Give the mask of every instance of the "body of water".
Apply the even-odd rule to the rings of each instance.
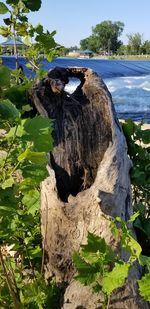
[[[144,120],[150,123],[150,61],[146,60],[145,61],[117,60],[89,59],[84,59],[58,58],[50,63],[44,59],[43,64],[43,69],[47,69],[53,68],[57,66],[66,67],[70,66],[85,67],[93,69],[96,72],[102,77],[112,95],[113,100],[118,117],[125,119],[130,118],[134,120]],[[15,61],[14,57],[3,57],[3,63],[10,68],[15,69]],[[32,72],[26,68],[26,60],[23,58],[19,58],[19,63],[23,66],[25,74],[29,77],[32,76]],[[71,92],[77,87],[78,81],[72,79],[66,89]]]

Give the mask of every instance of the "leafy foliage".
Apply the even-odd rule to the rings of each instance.
[[[9,17],[5,18],[4,19],[5,26],[0,26],[0,34],[5,37],[11,36],[14,41],[14,49],[17,62],[16,68],[19,68],[16,40],[21,36],[23,41],[26,46],[30,46],[30,48],[24,48],[25,55],[29,62],[31,68],[35,71],[41,66],[41,61],[45,56],[49,62],[56,56],[59,51],[60,47],[54,40],[55,30],[51,33],[48,31],[44,32],[43,25],[38,25],[34,28],[28,21],[27,14],[33,11],[38,11],[41,6],[41,0],[31,1],[33,0],[7,0],[6,3],[9,4],[9,10],[4,3],[0,2],[0,14],[9,13]],[[31,44],[33,38],[36,44]]]
[[[82,245],[79,252],[74,252],[73,256],[73,260],[78,273],[75,277],[75,279],[79,280],[82,284],[87,285],[92,285],[93,289],[97,292],[102,291],[104,294],[108,302],[110,296],[115,289],[124,285],[126,279],[131,265],[129,260],[127,263],[124,262],[114,253],[109,245],[107,245],[104,239],[95,235],[91,233],[88,233],[87,241],[87,245]]]
[[[133,205],[135,211],[139,211],[140,215],[136,219],[134,223],[137,232],[137,236],[140,243],[142,247],[143,253],[149,255],[150,243],[150,149],[149,145],[150,141],[150,130],[142,130],[142,123],[136,125],[132,120],[128,120],[122,124],[123,130],[126,137],[127,142],[128,146],[128,152],[133,163],[133,166],[131,172],[131,177],[133,197]]]
[[[35,116],[34,112],[31,118],[24,118],[32,109],[29,94],[29,90],[34,82],[21,75],[20,69],[12,71],[4,66],[0,66],[0,140],[0,222],[1,226],[0,235],[0,270],[1,274],[0,281],[0,307],[3,308],[50,308],[57,307],[59,294],[56,284],[52,282],[46,283],[43,278],[42,273],[42,260],[44,257],[41,246],[40,221],[39,209],[40,203],[40,183],[48,174],[46,166],[48,161],[47,152],[52,151],[53,143],[51,135],[52,131],[52,125],[51,121],[40,116]],[[5,36],[12,35],[20,35],[27,36],[32,27],[28,23],[28,19],[25,14],[29,12],[37,10],[41,5],[41,1],[28,1],[7,0],[6,2],[10,7],[10,17],[4,20],[6,26],[0,28],[0,33]],[[38,39],[35,51],[35,61],[41,62],[38,58],[39,48],[41,52],[43,41],[47,40],[45,50],[52,46],[55,47],[56,43],[50,34],[40,41],[40,35],[43,35],[43,28],[39,26],[36,28]],[[5,13],[6,9],[5,5],[0,2],[0,13]],[[32,60],[31,56],[31,62],[34,67]]]
[[[122,247],[125,251],[130,253],[127,261],[122,260],[119,255],[112,251],[111,247],[107,245],[104,239],[98,236],[91,233],[88,233],[86,245],[82,245],[79,251],[74,252],[73,257],[73,261],[78,273],[75,277],[75,279],[80,281],[83,285],[91,285],[94,291],[98,293],[101,291],[104,295],[104,302],[103,307],[108,309],[111,294],[118,288],[123,286],[125,284],[125,280],[127,279],[130,268],[137,259],[142,266],[146,266],[148,273],[140,280],[138,280],[140,294],[147,300],[149,301],[149,284],[150,262],[150,258],[141,255],[141,247],[138,243],[133,237],[127,226],[129,222],[133,222],[135,218],[139,216],[139,213],[135,213],[126,224],[121,218],[117,217],[114,219],[109,219],[110,223],[110,227],[113,234],[120,242]]]
[[[2,274],[1,278],[0,297],[0,307],[2,308],[6,306],[20,308],[22,305],[28,308],[41,308],[47,304],[48,307],[55,303],[54,297],[58,294],[57,289],[55,284],[46,284],[44,280],[40,275],[42,255],[39,214],[40,196],[39,187],[40,183],[48,174],[46,167],[47,163],[47,157],[46,153],[52,150],[53,145],[51,136],[52,130],[52,125],[51,121],[40,116],[35,116],[33,119],[21,119],[22,109],[18,110],[14,104],[8,99],[0,99],[0,124],[4,134],[0,136],[0,159],[1,163],[0,174],[0,221],[1,225],[0,238],[0,255],[1,265],[0,270]],[[10,87],[11,83],[11,71],[9,74],[5,74],[3,83],[1,83],[2,97],[5,96],[9,88],[10,98],[14,91],[14,86]],[[21,85],[17,85],[15,89],[19,91]],[[6,70],[2,67],[0,76]],[[13,251],[8,249],[13,247]],[[18,261],[16,256],[20,257]],[[7,279],[9,272],[9,281]]]

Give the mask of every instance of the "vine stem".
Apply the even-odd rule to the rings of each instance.
[[[110,300],[110,296],[108,296],[107,299],[106,309],[109,309]]]
[[[17,49],[16,38],[15,25],[14,23],[13,25],[13,31],[14,45],[14,53],[16,60],[16,68],[17,70],[19,66],[18,61],[18,54]]]
[[[47,231],[48,223],[48,203],[47,196],[45,193],[46,203],[46,217],[45,215],[46,219],[46,224],[44,236],[43,251],[42,257],[41,270],[41,275],[43,273],[44,265],[45,252],[46,240]]]
[[[33,66],[35,70],[39,70],[39,67],[34,63],[30,60],[28,58],[29,63]]]
[[[6,158],[4,163],[3,170],[7,162],[8,158],[9,155],[12,147],[15,139],[16,138],[16,134],[18,127],[18,123],[15,128],[15,130],[14,134],[13,139],[9,147]]]
[[[7,272],[7,271],[3,257],[1,250],[1,247],[0,249],[0,259],[2,267],[6,280],[7,285],[9,290],[12,297],[13,302],[14,304],[14,308],[17,309],[21,309],[21,305],[18,299],[17,298],[13,288],[12,283]]]

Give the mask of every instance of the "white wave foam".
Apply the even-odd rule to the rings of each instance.
[[[144,113],[150,112],[150,75],[146,75],[146,76],[119,77],[115,78],[104,79],[105,84],[107,85],[108,89],[112,95],[113,101],[117,112],[122,113],[127,112],[131,113],[146,112]],[[70,79],[70,83],[66,85],[65,90],[69,92],[69,93],[73,93],[80,82],[78,79]]]

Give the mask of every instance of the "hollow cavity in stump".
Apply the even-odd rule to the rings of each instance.
[[[109,114],[107,106],[107,98],[104,90],[106,87],[103,83],[93,71],[85,68],[56,68],[51,70],[38,86],[38,97],[48,115],[53,121],[53,129],[54,149],[50,156],[51,166],[54,169],[56,178],[58,193],[62,201],[67,202],[69,194],[75,196],[79,192],[90,187],[96,176],[98,166],[102,159],[105,152],[108,147],[109,143],[112,139],[111,126]],[[80,84],[72,94],[69,94],[63,89],[72,77],[78,78],[80,80]],[[102,87],[98,87],[100,82]]]

